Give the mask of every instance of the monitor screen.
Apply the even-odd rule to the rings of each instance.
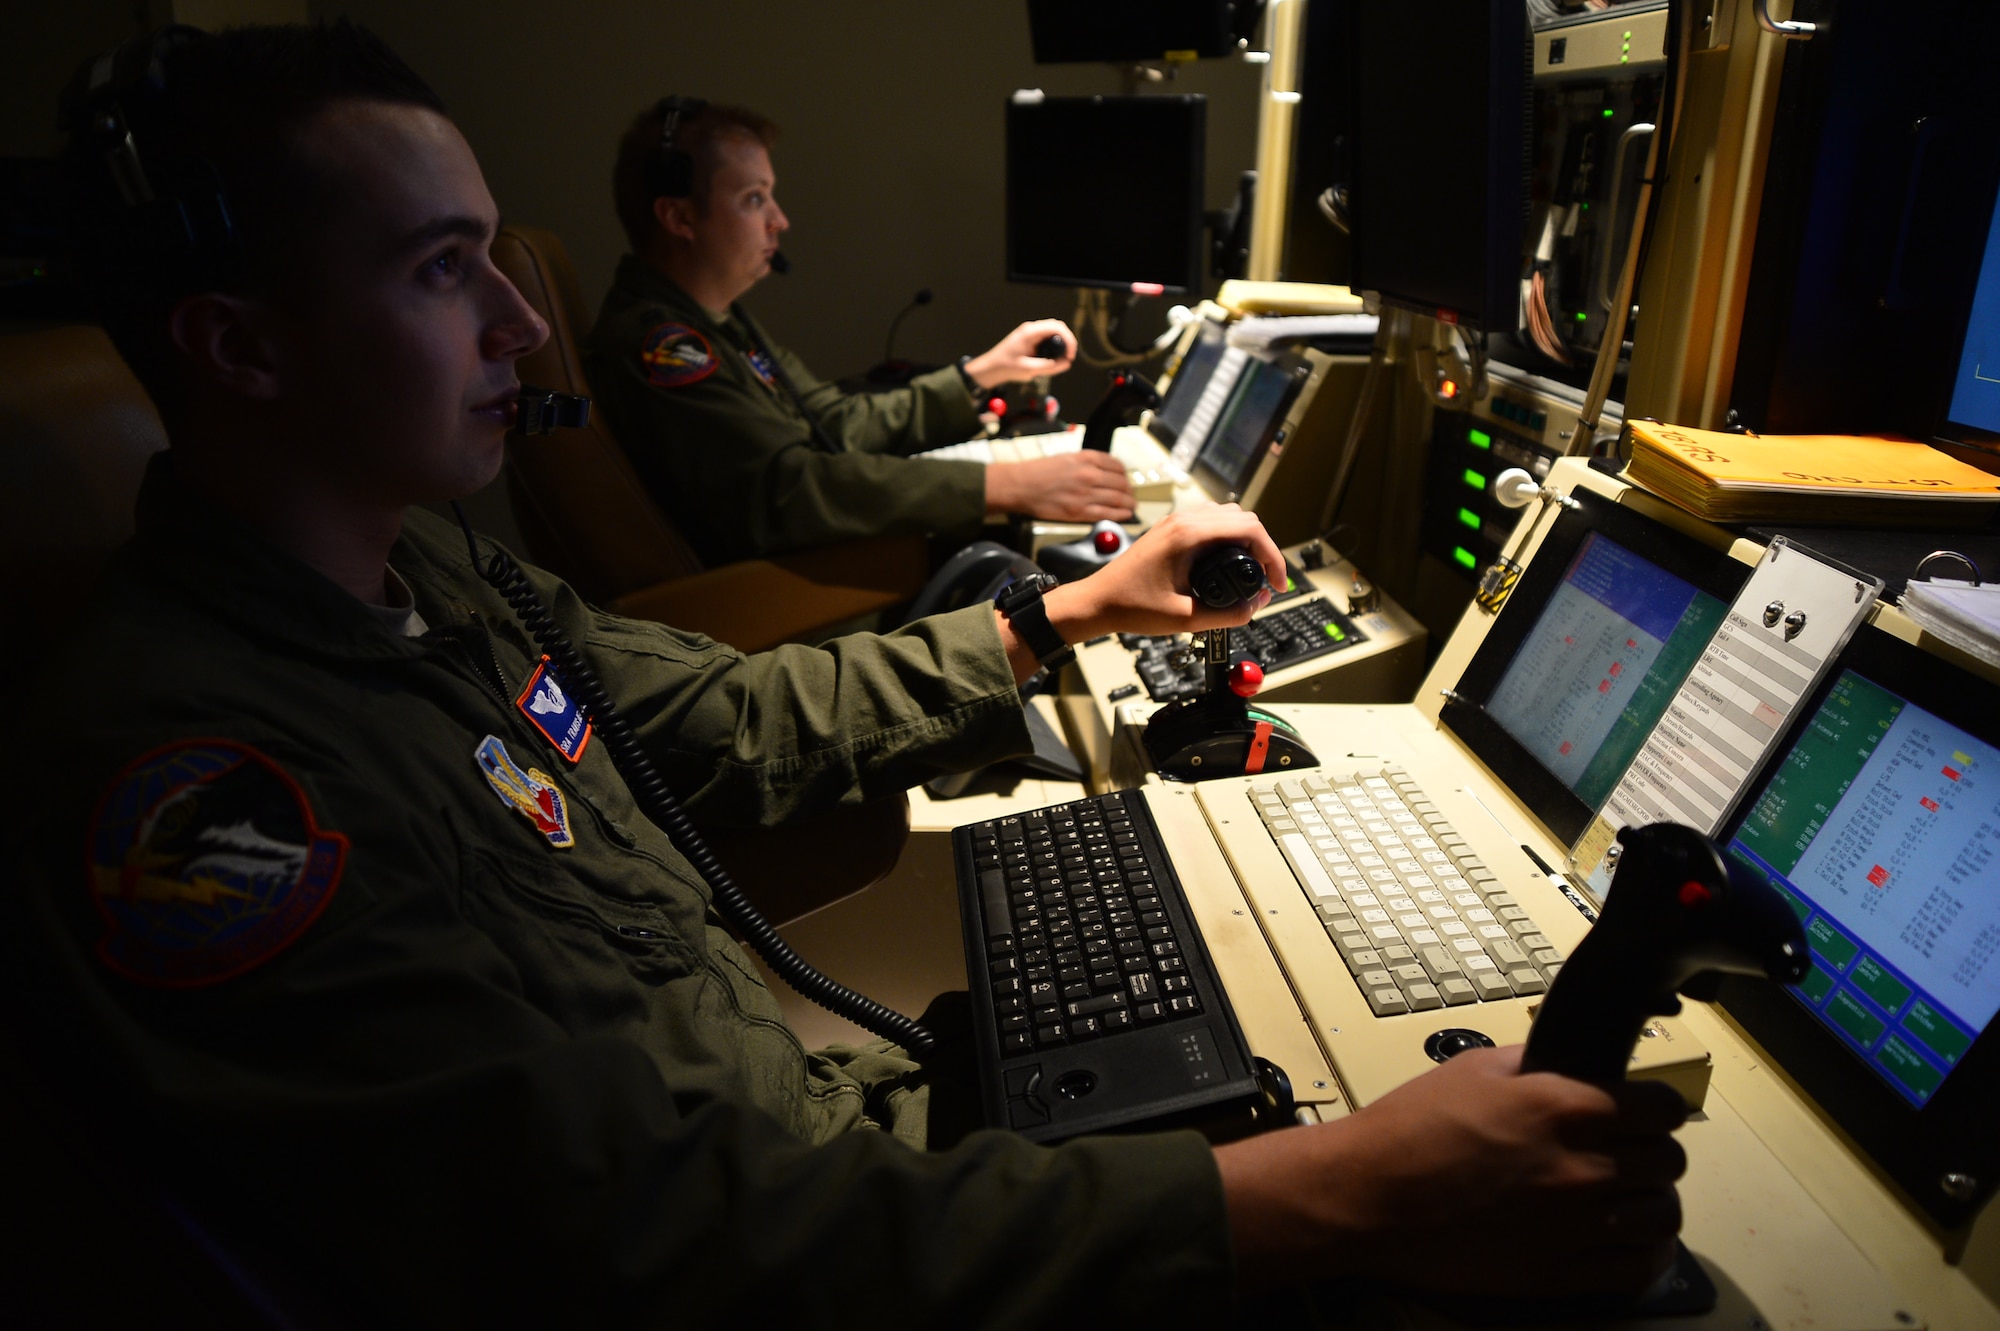
[[[2000,439],[2000,206],[1994,207],[1947,409],[1948,420],[1960,430],[1947,429],[1946,434],[1970,442],[1982,435]]]
[[[1510,332],[1517,318],[1529,134],[1523,98],[1532,50],[1523,5],[1482,0],[1442,0],[1431,4],[1354,4],[1349,8],[1351,80],[1349,191],[1351,284],[1405,306],[1450,311],[1461,321]],[[1321,81],[1321,71],[1307,71],[1306,78]]]
[[[1212,489],[1233,498],[1241,495],[1310,373],[1294,362],[1271,362],[1249,356],[1228,401],[1197,456],[1195,471],[1210,481]]]
[[[1727,605],[1601,534],[1588,534],[1502,675],[1487,708],[1490,715],[1585,804],[1598,809],[1610,795],[1723,620]]]
[[[1771,1059],[1937,1224],[1948,1229],[1969,1222],[2000,1182],[2000,1135],[1995,1135],[1993,1106],[2000,1095],[2000,1048],[1991,1036],[2000,1001],[2000,898],[1994,886],[2000,855],[2000,685],[1866,625],[1842,649],[1752,783],[1741,812],[1717,836],[1727,856],[1777,888],[1803,923],[1813,969],[1796,988],[1731,976],[1722,985],[1720,1002]]]
[[[1033,57],[1036,63],[1155,61],[1170,53],[1215,57],[1236,54],[1239,35],[1247,36],[1263,6],[1227,0],[1027,0]]]
[[[1010,98],[1006,113],[1006,241],[1008,280],[1055,285],[1103,287],[1146,292],[1194,293],[1201,289],[1205,152],[1205,98],[1197,95],[1056,98],[1024,91]]]
[[[1720,626],[1751,568],[1675,529],[1579,485],[1533,556],[1442,708],[1440,718],[1558,840],[1573,844],[1611,795]]]
[[[1805,923],[1815,968],[1792,996],[1904,1099],[1921,1106],[1935,1094],[2000,1007],[2000,894],[1992,886],[2000,844],[2000,749],[1913,703],[1891,687],[1847,668],[1759,792],[1727,848],[1781,890]]]
[[[1228,350],[1224,324],[1204,319],[1176,369],[1160,407],[1153,415],[1149,424],[1150,432],[1169,449],[1187,430],[1200,401]]]

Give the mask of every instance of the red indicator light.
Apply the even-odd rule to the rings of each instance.
[[[1941,769],[1944,776],[1955,782],[1961,779],[1961,772],[1949,767],[1945,767]]]
[[[1867,880],[1875,887],[1880,888],[1886,884],[1890,876],[1884,867],[1877,863],[1866,876]]]
[[[1939,804],[1935,801],[1928,797],[1920,797],[1920,804],[1926,809],[1932,812],[1938,812],[1940,808]]]
[[[1459,389],[1455,381],[1446,378],[1440,383],[1438,391],[1439,396],[1446,400],[1454,399],[1458,394]]]
[[[1688,880],[1681,885],[1678,892],[1678,898],[1683,907],[1696,908],[1704,905],[1711,900],[1713,895],[1710,889],[1698,881]]]
[[[1165,289],[1163,284],[1144,282],[1133,282],[1130,287],[1132,294],[1143,296],[1158,296],[1164,294]]]
[[[1599,692],[1607,695],[1611,688],[1611,682],[1608,678],[1601,681],[1599,688]]]

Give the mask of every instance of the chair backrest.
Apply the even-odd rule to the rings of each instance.
[[[0,560],[8,575],[0,581],[0,606],[11,623],[33,625],[44,633],[67,624],[112,552],[132,534],[134,501],[148,458],[168,444],[165,430],[151,401],[100,328],[77,326],[0,336],[0,469],[8,479],[0,489]]]
[[[562,576],[588,598],[600,602],[701,571],[702,562],[648,494],[598,411],[587,428],[527,439],[513,434],[508,441],[507,481],[512,509],[534,560]],[[579,339],[591,324],[567,252],[556,235],[541,229],[511,226],[502,229],[492,247],[493,260],[550,326],[546,344],[517,364],[523,382],[568,393],[590,394],[579,357]]]

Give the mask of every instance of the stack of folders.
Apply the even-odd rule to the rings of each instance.
[[[1868,436],[1753,436],[1635,421],[1630,424],[1630,453],[1627,479],[1708,520],[1723,523],[1761,521],[1856,525],[1967,527],[1981,525],[2000,511],[2000,478],[1913,440]]]
[[[1942,579],[1909,582],[1899,603],[1907,615],[1927,632],[1993,667],[2000,668],[2000,585]]]

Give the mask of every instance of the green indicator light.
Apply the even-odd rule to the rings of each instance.
[[[1587,312],[1581,311],[1576,313],[1575,318],[1578,323],[1582,323],[1587,321]]]
[[[1344,641],[1345,635],[1339,625],[1332,623],[1325,623],[1323,627],[1327,635],[1336,641]]]
[[[1486,487],[1487,479],[1481,472],[1467,468],[1462,475],[1463,480],[1469,487],[1483,491]]]
[[[1621,54],[1621,64],[1629,63],[1629,53],[1627,54]]]
[[[1615,113],[1615,109],[1611,108],[1605,108],[1602,113],[1603,118],[1609,119],[1614,117]]]
[[[1628,30],[1622,33],[1622,37],[1628,44],[1632,36],[1632,32]]]
[[[1484,449],[1490,448],[1492,440],[1490,434],[1478,429],[1470,429],[1467,434],[1468,441],[1475,446]]]
[[[1453,553],[1455,561],[1467,569],[1477,569],[1477,563],[1475,556],[1462,547],[1455,547]]]
[[[1461,523],[1471,529],[1478,530],[1482,523],[1477,513],[1465,508],[1461,508],[1458,512],[1458,518]]]

